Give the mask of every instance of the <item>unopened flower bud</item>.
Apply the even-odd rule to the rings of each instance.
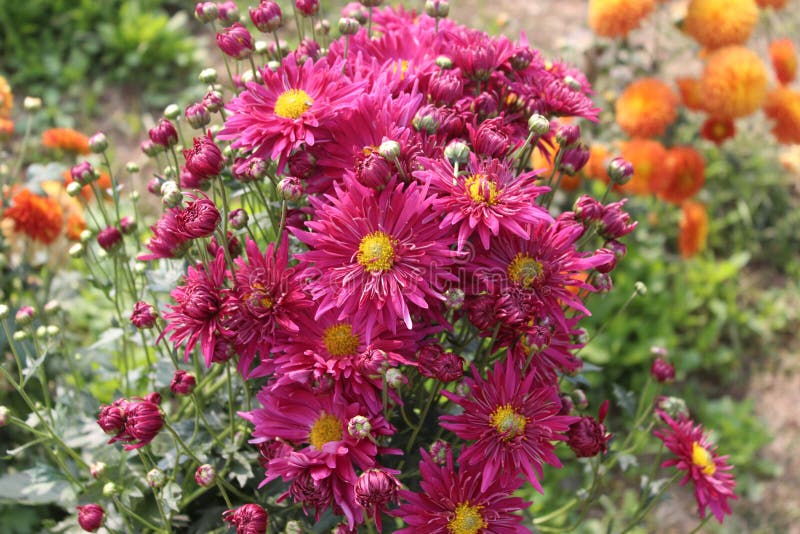
[[[79,183],[74,181],[67,184],[66,191],[69,196],[74,198],[81,194],[83,186]]]
[[[575,91],[581,91],[582,87],[581,83],[573,77],[568,75],[563,78],[564,83],[569,87]]]
[[[301,524],[298,521],[292,520],[287,522],[284,530],[283,534],[305,534]]]
[[[119,493],[119,489],[117,485],[113,482],[107,482],[102,489],[102,494],[106,497],[111,497],[115,496]]]
[[[155,468],[146,473],[146,481],[150,487],[158,489],[162,487],[166,482],[166,476],[162,470]]]
[[[28,325],[32,323],[36,315],[35,309],[30,306],[21,306],[16,313],[15,317],[15,321],[18,326],[23,327]]]
[[[555,139],[563,149],[573,146],[580,140],[581,132],[579,125],[570,124],[560,126],[556,132]]]
[[[89,242],[92,238],[93,236],[92,232],[88,229],[84,229],[80,234],[79,239],[80,242],[85,244]]]
[[[141,142],[140,146],[140,150],[146,155],[151,158],[157,156],[163,149],[163,147],[155,143],[152,140],[148,139]]]
[[[236,22],[231,26],[223,29],[216,34],[216,42],[221,51],[230,57],[241,60],[251,56],[254,50],[252,34],[240,22]]]
[[[447,458],[448,452],[451,448],[450,444],[440,439],[433,442],[430,447],[428,451],[432,458],[435,462],[441,465],[445,464]]]
[[[19,330],[13,333],[12,338],[15,341],[19,342],[29,338],[30,337],[28,332]]]
[[[83,161],[70,168],[70,175],[73,181],[76,182],[82,186],[87,185],[94,181],[97,177],[97,173],[88,161]]]
[[[468,161],[471,152],[469,147],[465,142],[458,140],[453,140],[445,147],[444,154],[447,159],[453,164],[457,163],[462,164],[466,163]]]
[[[214,468],[209,464],[203,464],[198,467],[195,473],[194,477],[197,484],[202,487],[210,487],[215,483],[216,479],[216,472]]]
[[[173,181],[166,181],[161,186],[161,194],[162,204],[168,208],[178,207],[182,202],[183,196],[177,183]]]
[[[128,162],[125,167],[126,171],[131,174],[139,173],[140,169],[140,168],[138,164],[134,162]]]
[[[643,296],[647,294],[647,285],[640,281],[636,281],[634,285],[634,288],[638,296]]]
[[[89,138],[88,143],[90,150],[94,153],[102,153],[107,149],[108,145],[108,141],[104,133],[100,132],[97,132]]]
[[[178,141],[178,134],[176,128],[172,122],[165,118],[159,120],[158,124],[148,131],[149,138],[154,144],[164,149],[174,146]],[[179,108],[173,104],[166,108],[164,114],[168,117],[177,117],[180,113]]]
[[[47,337],[47,331],[45,325],[41,325],[36,329],[35,333],[37,338],[42,339]]]
[[[31,112],[40,110],[42,106],[42,100],[37,97],[26,96],[23,101],[23,106],[24,110]]]
[[[588,400],[585,393],[582,389],[575,389],[572,393],[572,398],[575,405],[578,409],[583,410],[588,407]]]
[[[97,237],[97,241],[101,248],[106,251],[109,252],[116,250],[122,243],[123,238],[119,229],[113,226],[109,226],[99,232]]]
[[[441,55],[436,58],[435,62],[438,67],[444,70],[448,70],[452,69],[453,65],[452,59],[447,56]]]
[[[257,40],[254,44],[254,48],[256,53],[263,55],[268,54],[270,50],[270,43],[262,40]]]
[[[138,329],[148,329],[154,326],[158,317],[158,313],[154,306],[144,301],[139,301],[134,306],[130,319],[131,323]]]
[[[287,176],[278,182],[278,189],[285,200],[295,201],[301,198],[304,192],[303,186],[299,178],[291,176]]]
[[[565,393],[560,396],[561,405],[561,409],[558,415],[570,415],[575,407],[571,397]]]
[[[219,14],[217,4],[209,1],[210,2],[199,2],[196,4],[194,14],[196,19],[203,24],[209,23],[215,20]]]
[[[105,511],[99,504],[88,504],[86,505],[80,505],[75,508],[78,510],[78,523],[83,530],[87,532],[95,532],[102,526],[105,516]]]
[[[379,154],[387,160],[392,161],[399,157],[401,151],[401,147],[399,143],[392,140],[388,140],[381,143],[378,150]]]
[[[185,110],[185,117],[190,126],[195,129],[201,129],[205,126],[210,123],[211,117],[209,112],[205,106],[201,103],[196,103],[188,106]]]
[[[611,180],[616,184],[623,185],[630,181],[634,173],[634,168],[631,162],[621,157],[616,157],[610,161],[607,167],[607,172]]]
[[[326,19],[322,19],[315,25],[315,29],[318,34],[326,36],[330,34],[331,28],[330,21]]]
[[[541,136],[547,134],[550,130],[550,122],[545,116],[538,114],[532,114],[528,121],[528,126],[530,131],[536,135]]]
[[[137,223],[134,217],[130,216],[123,216],[120,220],[120,229],[123,235],[129,235],[135,232],[137,227]]]
[[[95,479],[101,478],[104,476],[107,466],[104,462],[99,461],[92,464],[89,469],[91,476]]]
[[[399,369],[394,368],[386,369],[385,376],[385,380],[389,387],[393,389],[398,389],[408,382],[406,378]]]
[[[460,310],[463,306],[465,299],[465,293],[462,289],[458,288],[451,288],[446,290],[444,294],[445,298],[445,305],[448,309],[453,310]]]
[[[358,32],[360,27],[360,23],[356,19],[349,17],[343,17],[339,19],[338,24],[339,33],[342,35],[353,35]]]
[[[8,421],[9,410],[6,406],[0,405],[0,427],[3,427],[7,425]]]
[[[77,258],[82,257],[84,250],[84,246],[80,243],[75,243],[69,248],[68,252],[69,256],[73,258]]]
[[[348,432],[351,436],[359,440],[367,438],[370,434],[372,430],[371,424],[368,418],[360,415],[357,415],[350,419],[347,426]]]
[[[675,367],[664,359],[660,357],[653,360],[650,371],[653,378],[660,383],[670,383],[674,381],[675,375]]]
[[[175,371],[170,384],[170,390],[176,395],[188,395],[192,393],[196,385],[195,377],[191,374],[181,369]]]
[[[234,230],[238,230],[246,227],[249,217],[246,211],[240,208],[238,208],[231,211],[228,215],[228,221],[230,225]]]
[[[447,0],[427,0],[425,4],[425,13],[431,17],[436,18],[446,18],[449,13],[449,4]]]
[[[682,398],[670,396],[660,396],[655,403],[656,408],[665,412],[673,419],[677,419],[681,417],[689,417],[690,413],[685,401]],[[659,418],[657,414],[655,418]]]
[[[10,310],[8,305],[4,304],[0,304],[0,320],[4,320],[8,317],[9,313]]]
[[[45,328],[45,333],[47,337],[53,337],[57,336],[60,332],[60,327],[57,325],[47,325]]]
[[[217,72],[214,68],[205,68],[200,72],[199,76],[199,80],[204,83],[212,85],[212,84],[216,83],[218,77]]]
[[[240,16],[238,7],[235,2],[229,0],[221,3],[217,3],[218,15],[219,20],[225,25],[231,24],[240,20]]]
[[[277,2],[271,1],[261,1],[257,7],[249,9],[250,18],[256,28],[260,31],[266,33],[274,32],[282,26],[283,22],[282,12]]]
[[[166,106],[163,113],[165,118],[172,120],[177,120],[180,115],[180,109],[177,104],[172,103]]]

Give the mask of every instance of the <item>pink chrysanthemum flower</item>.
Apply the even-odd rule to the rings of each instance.
[[[528,372],[522,377],[520,370],[511,359],[495,364],[493,371],[488,371],[486,380],[481,378],[476,368],[472,369],[472,379],[468,379],[470,393],[465,397],[444,390],[443,395],[464,409],[462,414],[441,416],[441,426],[453,432],[460,438],[474,442],[465,447],[459,459],[460,463],[482,468],[481,491],[485,491],[496,479],[506,486],[518,485],[517,479],[522,473],[534,487],[541,492],[542,465],[546,463],[558,467],[562,465],[555,453],[553,441],[566,440],[564,434],[576,418],[559,415],[561,404],[557,387],[533,387],[534,373]]]
[[[274,341],[277,329],[295,333],[299,331],[298,320],[306,308],[311,308],[313,304],[302,290],[295,276],[294,269],[288,268],[288,239],[284,236],[276,252],[274,243],[270,243],[265,253],[261,253],[256,243],[248,238],[246,243],[247,261],[242,258],[236,258],[235,284],[230,294],[229,307],[230,315],[224,326],[231,332],[234,345],[240,355],[239,370],[246,379],[249,375],[251,363],[257,353],[266,358]]]
[[[220,249],[214,260],[209,262],[208,269],[201,265],[189,268],[183,284],[172,290],[170,294],[177,304],[168,306],[172,311],[163,315],[167,324],[159,340],[171,332],[170,341],[178,345],[185,344],[184,359],[188,362],[189,354],[199,340],[206,365],[210,366],[214,356],[218,336],[231,334],[223,326],[223,321],[228,291],[224,289],[226,276],[225,258]]]
[[[431,222],[435,215],[432,209],[433,198],[428,196],[428,187],[413,183],[406,186],[392,182],[378,194],[353,186],[346,192],[335,184],[336,196],[327,197],[329,204],[320,199],[309,198],[316,211],[315,218],[306,224],[312,231],[294,230],[295,235],[313,250],[297,256],[307,264],[307,274],[317,276],[308,283],[314,299],[320,302],[316,318],[333,308],[340,309],[339,319],[346,318],[363,325],[367,343],[371,340],[375,328],[382,323],[394,331],[399,320],[410,330],[413,326],[412,313],[421,313],[428,322],[442,322],[440,307],[444,282],[456,279],[448,270],[457,254],[450,250],[446,234]]]
[[[497,315],[508,325],[522,325],[542,314],[550,317],[566,328],[566,322],[562,304],[586,314],[591,315],[579,298],[570,288],[585,289],[593,292],[593,287],[581,280],[580,273],[608,262],[612,253],[597,253],[589,256],[576,250],[575,245],[585,229],[570,218],[572,212],[567,212],[550,224],[542,223],[530,226],[530,237],[526,239],[515,236],[504,236],[496,240],[487,256],[478,256],[471,270],[476,278],[482,281],[487,292],[496,296]]]
[[[535,198],[549,188],[535,185],[536,172],[529,172],[516,176],[511,164],[494,159],[479,161],[473,153],[464,171],[455,177],[453,167],[447,159],[422,161],[426,170],[415,172],[415,177],[424,182],[429,181],[433,192],[438,194],[434,204],[435,210],[445,213],[439,228],[458,226],[458,248],[462,249],[471,235],[477,234],[484,249],[490,249],[490,236],[498,237],[502,230],[525,239],[528,235],[525,225],[542,222],[549,223],[553,219],[547,211],[535,204]]]
[[[178,218],[180,210],[176,208],[172,208],[165,211],[155,225],[151,226],[154,235],[146,242],[145,247],[151,252],[148,254],[143,254],[136,257],[140,261],[146,261],[167,258],[176,258],[182,256],[188,248],[189,244],[189,239],[187,235],[179,230],[180,224]]]
[[[266,159],[271,158],[278,161],[278,172],[282,172],[292,151],[304,145],[310,145],[330,139],[330,129],[344,126],[339,116],[352,106],[353,99],[364,87],[364,82],[353,82],[342,76],[342,65],[338,63],[333,65],[324,60],[315,62],[308,60],[299,65],[294,56],[290,54],[276,72],[268,68],[262,70],[263,83],[247,83],[247,89],[230,101],[226,107],[231,113],[217,138],[225,140],[233,140],[232,147],[251,151],[252,156]]]
[[[681,417],[674,421],[666,412],[659,409],[655,411],[666,424],[666,428],[654,431],[654,435],[663,441],[666,448],[674,454],[675,458],[669,459],[662,463],[662,467],[674,467],[687,473],[680,483],[684,485],[691,480],[694,485],[694,491],[700,517],[704,518],[708,508],[721,524],[725,515],[731,515],[728,499],[737,500],[734,490],[736,483],[731,471],[734,467],[727,464],[727,456],[719,456],[715,445],[705,436],[701,425],[695,425],[691,419]]]
[[[293,484],[300,476],[299,484],[314,484],[309,490],[318,487],[327,491],[352,526],[361,521],[361,514],[355,514],[354,487],[358,478],[354,467],[365,470],[376,466],[376,458],[378,454],[399,452],[381,448],[376,445],[377,437],[391,435],[395,430],[380,416],[369,417],[370,429],[368,437],[350,435],[348,424],[356,415],[366,419],[364,408],[358,404],[335,401],[332,395],[313,392],[301,386],[294,385],[286,387],[265,388],[256,396],[263,407],[240,415],[251,422],[254,426],[252,443],[266,442],[278,438],[302,448],[294,452],[274,458],[269,462],[264,484],[277,478]],[[314,476],[312,480],[302,478],[305,474]],[[311,490],[309,497],[320,496]],[[296,498],[296,502],[305,502]]]
[[[371,341],[367,344],[364,324],[350,319],[339,319],[339,310],[333,309],[315,318],[311,316],[303,317],[298,323],[300,328],[297,334],[279,335],[272,351],[283,353],[274,359],[278,385],[294,382],[310,385],[332,380],[335,395],[350,402],[357,401],[366,407],[370,415],[379,413],[382,408],[383,371],[386,366],[395,367],[401,364],[409,365],[424,333],[423,329],[405,330],[392,334],[386,326],[380,325],[373,330]],[[390,389],[389,396],[399,401],[394,391]]]
[[[530,534],[530,530],[520,524],[523,518],[516,513],[531,504],[511,494],[515,488],[502,485],[498,479],[481,480],[481,471],[462,465],[456,473],[451,452],[448,448],[443,466],[423,450],[420,464],[421,490],[418,494],[404,489],[399,492],[404,503],[390,514],[401,518],[407,524],[395,534]]]

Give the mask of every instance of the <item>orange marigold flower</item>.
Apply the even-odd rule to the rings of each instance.
[[[616,112],[616,121],[624,131],[633,137],[651,137],[663,134],[666,128],[675,120],[677,113],[678,96],[667,84],[660,80],[653,78],[644,78],[634,82],[627,87],[617,101],[615,106]]]
[[[779,10],[786,6],[788,0],[755,0],[759,7],[763,8],[767,8],[769,7],[775,10]]]
[[[690,146],[679,146],[668,149],[664,164],[667,174],[667,181],[665,185],[659,192],[659,196],[666,201],[679,204],[696,194],[703,187],[705,180],[705,161],[702,155]]]
[[[86,228],[86,223],[84,218],[80,213],[74,212],[67,216],[65,233],[68,240],[73,241],[79,241],[81,234]]]
[[[679,90],[682,104],[687,108],[693,110],[704,110],[700,80],[696,78],[680,77],[675,80]]]
[[[538,176],[542,180],[547,180],[552,175],[555,156],[560,148],[558,143],[554,140],[551,140],[552,146],[541,145],[531,153],[530,161],[533,169],[542,170]],[[581,179],[579,175],[569,175],[563,172],[559,188],[566,191],[572,191],[580,187]],[[555,183],[550,185],[555,186]]]
[[[718,145],[727,139],[735,136],[735,126],[733,120],[729,119],[720,119],[713,117],[709,117],[703,124],[700,132],[702,137],[713,142]]]
[[[784,87],[777,87],[768,94],[764,109],[765,114],[774,121],[772,132],[777,140],[781,143],[786,144],[800,144],[800,91],[795,90]]]
[[[655,9],[655,0],[589,0],[589,24],[593,31],[601,36],[613,38],[625,36],[632,30],[639,26],[642,20]]]
[[[49,197],[37,196],[27,189],[22,189],[13,196],[11,206],[4,211],[3,218],[13,220],[15,231],[23,233],[32,239],[46,244],[50,244],[57,239],[61,231],[63,223],[62,216],[62,208],[56,200]]]
[[[0,140],[6,139],[10,137],[13,133],[14,129],[14,123],[10,119],[0,118]]]
[[[701,93],[705,108],[712,116],[731,119],[751,114],[761,107],[766,97],[768,85],[767,69],[759,57],[752,50],[739,46],[731,46],[720,49],[709,55],[701,80]]]
[[[682,204],[682,215],[679,226],[680,231],[678,241],[678,247],[683,258],[690,258],[705,249],[708,232],[708,217],[706,207],[701,203],[694,201],[687,201]]]
[[[9,118],[13,104],[13,95],[10,87],[6,79],[2,76],[0,76],[0,118]]]
[[[635,172],[629,182],[616,188],[621,192],[629,194],[646,195],[660,191],[665,185],[668,179],[664,163],[667,152],[666,148],[658,141],[647,139],[635,138],[629,141],[621,143],[621,156],[632,163]]]
[[[797,53],[792,40],[787,38],[775,40],[769,44],[769,52],[774,71],[778,80],[782,84],[787,84],[793,81],[796,77],[798,65]]]
[[[608,162],[611,158],[611,154],[609,150],[606,146],[599,144],[595,144],[590,147],[590,156],[586,165],[583,169],[584,176],[590,179],[596,179],[608,184],[610,180],[607,170],[607,166]]]
[[[71,128],[51,128],[43,132],[41,141],[43,146],[47,147],[85,155],[90,153],[87,136]]]
[[[758,8],[754,0],[691,0],[683,24],[683,30],[697,41],[701,45],[712,49],[730,45],[736,45],[745,43],[751,34],[758,20]]]

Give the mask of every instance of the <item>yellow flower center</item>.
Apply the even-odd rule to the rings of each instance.
[[[334,415],[323,413],[312,426],[309,439],[310,444],[314,447],[319,450],[327,443],[341,440],[343,433],[342,425],[339,419]]]
[[[271,309],[274,304],[270,297],[267,289],[262,282],[253,282],[251,285],[251,291],[247,296],[246,301],[254,311],[258,312],[262,309]]]
[[[298,89],[290,89],[282,93],[277,99],[274,108],[275,115],[285,118],[296,119],[300,118],[311,106],[314,102],[311,98],[305,91]]]
[[[398,69],[401,75],[400,77],[402,81],[403,80],[408,69],[409,64],[409,60],[397,60],[393,65],[393,73],[397,75]]]
[[[358,335],[354,334],[350,323],[344,322],[326,328],[323,334],[323,342],[327,351],[333,356],[337,357],[354,355],[358,349],[359,343],[359,339]]]
[[[543,273],[543,268],[542,263],[523,253],[518,253],[509,265],[507,269],[509,278],[514,282],[526,288],[530,288]]]
[[[714,474],[716,470],[716,466],[712,456],[706,449],[698,444],[698,442],[693,442],[692,451],[692,462],[697,466],[701,468],[703,473],[710,476]]]
[[[386,271],[392,268],[395,258],[394,246],[398,243],[384,232],[376,231],[365,236],[360,242],[357,257],[358,263],[362,265],[367,272],[377,272]]]
[[[447,528],[451,534],[476,534],[482,529],[486,528],[487,524],[480,513],[481,506],[472,506],[467,502],[458,505],[455,511],[455,516],[448,523]]]
[[[527,421],[525,417],[513,409],[510,404],[497,407],[490,417],[491,425],[497,430],[499,434],[503,435],[503,440],[508,441],[524,433]]]
[[[477,203],[485,203],[489,205],[496,205],[497,195],[497,187],[495,183],[487,179],[486,175],[480,174],[476,174],[467,178],[465,182],[466,189],[473,201]]]

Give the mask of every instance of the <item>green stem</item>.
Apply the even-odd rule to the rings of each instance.
[[[689,533],[691,534],[695,534],[699,532],[709,521],[713,516],[714,515],[709,514]]]
[[[142,517],[136,513],[131,509],[125,506],[117,497],[113,497],[114,502],[116,506],[127,514],[135,519],[148,528],[156,532],[164,532],[164,530],[158,527]]]
[[[656,495],[644,506],[639,508],[631,521],[619,534],[624,534],[628,532],[637,525],[652,508],[666,491],[682,474],[679,470],[668,482],[664,484]]]

